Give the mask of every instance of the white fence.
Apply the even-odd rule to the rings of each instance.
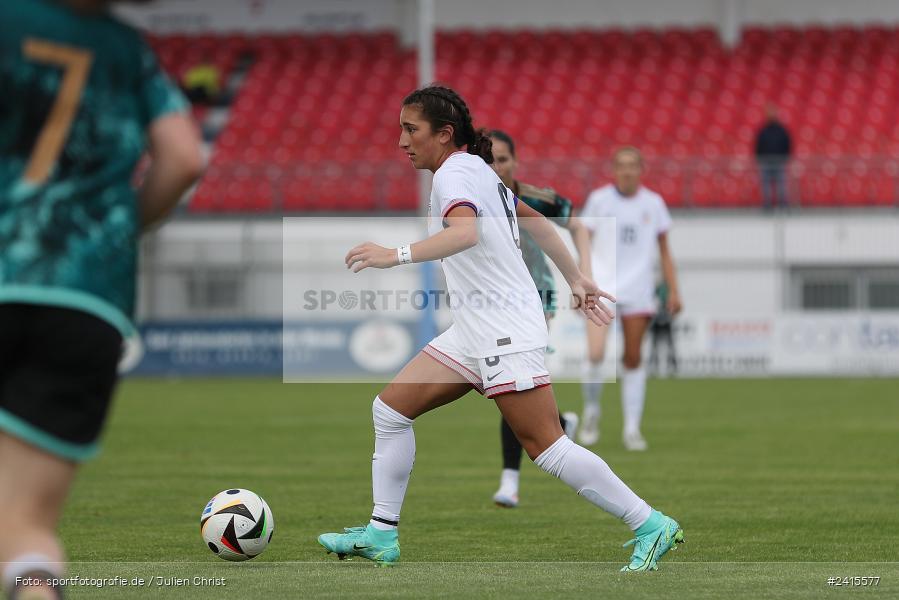
[[[798,268],[838,268],[851,273],[878,268],[899,280],[899,213],[877,211],[870,213],[833,213],[828,215],[676,214],[671,240],[686,311],[676,321],[677,350],[682,375],[859,374],[899,374],[899,309],[867,310],[854,305],[843,311],[802,310],[792,281]],[[311,217],[297,220],[283,235],[281,220],[171,223],[144,242],[139,308],[141,321],[272,321],[298,317],[282,301],[291,288],[343,290],[348,276],[340,261],[323,258],[343,255],[350,247],[366,239],[393,246],[423,237],[423,228],[415,219]],[[551,327],[552,344],[556,352],[548,358],[556,377],[579,377],[585,348],[582,324],[569,312],[563,310]],[[415,289],[420,285],[416,269],[408,268],[369,272],[353,284],[380,288]],[[360,320],[360,313],[336,310],[327,315],[337,321]],[[440,310],[437,322],[445,324],[449,315]],[[415,315],[394,313],[392,317],[408,320]]]

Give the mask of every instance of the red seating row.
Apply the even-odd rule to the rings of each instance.
[[[746,166],[768,103],[775,103],[792,134],[798,164],[817,164],[812,157],[838,162],[845,157],[860,157],[876,165],[874,178],[857,175],[858,170],[796,169],[794,196],[809,204],[895,203],[893,175],[884,172],[883,157],[899,155],[899,31],[886,27],[847,28],[747,28],[737,48],[725,50],[714,31],[708,29],[442,32],[437,34],[437,78],[456,88],[468,101],[478,125],[504,129],[516,138],[526,177],[557,188],[579,202],[598,176],[596,167],[617,145],[632,144],[641,147],[651,163],[665,158],[666,167],[649,171],[647,183],[660,189],[671,205],[760,205],[756,172]],[[253,55],[253,64],[232,107],[226,128],[216,141],[211,170],[192,201],[193,210],[373,210],[414,207],[416,177],[397,150],[399,101],[416,86],[414,52],[401,47],[392,33],[340,35],[174,36],[153,39],[164,65],[176,74],[200,58],[212,59],[227,71],[242,54]],[[713,165],[742,164],[741,168],[717,170],[694,168],[696,158]]]
[[[348,211],[363,212],[399,210],[414,210],[417,205],[414,170],[391,168],[380,170],[355,164],[345,165],[331,163],[314,169],[229,167],[221,168],[211,167],[191,201],[191,209],[198,212],[217,211],[237,211],[246,212],[278,210],[287,212],[308,211]]]
[[[191,209],[200,212],[230,211],[247,212],[374,211],[413,210],[417,208],[415,171],[403,163],[348,163],[322,162],[301,168],[258,165],[211,167],[202,185],[192,198]],[[661,193],[671,207],[751,207],[760,205],[759,176],[750,160],[679,161],[665,158],[650,166],[645,177],[645,184]],[[899,161],[870,163],[862,158],[849,163],[842,161],[796,161],[788,172],[788,189],[792,201],[806,206],[871,205],[896,206],[899,195]],[[553,182],[557,191],[580,205],[591,190],[608,180],[607,163],[578,160],[545,160],[522,169],[522,178],[529,181]]]

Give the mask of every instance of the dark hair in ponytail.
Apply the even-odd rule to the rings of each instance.
[[[489,132],[489,136],[493,139],[495,139],[505,143],[508,145],[510,154],[514,159],[515,155],[515,145],[513,139],[505,132],[501,130],[493,130]]]
[[[475,130],[472,123],[472,117],[464,100],[452,89],[444,86],[432,85],[414,91],[404,99],[403,105],[415,105],[421,108],[422,113],[435,132],[444,126],[449,125],[453,127],[453,143],[458,147],[467,146],[467,152],[479,156],[488,164],[493,164],[492,141],[484,128]]]

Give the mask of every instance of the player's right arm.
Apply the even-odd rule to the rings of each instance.
[[[139,191],[139,205],[142,230],[146,230],[165,219],[178,203],[180,199],[190,186],[200,177],[203,167],[199,136],[189,115],[181,112],[174,112],[162,116],[151,123],[148,132],[148,149],[151,162]]]
[[[473,247],[479,242],[477,221],[480,204],[479,195],[480,190],[476,187],[476,172],[471,171],[471,167],[450,164],[435,173],[432,184],[432,193],[435,201],[433,209],[441,214],[443,229],[430,237],[410,245],[412,262],[424,262],[443,259]]]
[[[137,60],[140,70],[136,92],[141,104],[142,124],[146,133],[150,165],[138,190],[139,211],[141,220],[141,229],[145,230],[161,222],[174,208],[184,193],[200,177],[203,167],[200,137],[190,115],[189,105],[179,90],[162,70],[153,52],[144,41],[137,39]]]
[[[411,245],[412,263],[424,262],[446,258],[475,246],[478,242],[477,218],[471,206],[466,204],[451,209],[443,219],[445,228],[437,234]],[[357,272],[369,267],[378,268],[390,268],[399,264],[397,249],[384,247],[370,242],[366,242],[351,249],[345,257],[347,268]]]
[[[474,209],[467,205],[462,205],[451,209],[446,215],[443,220],[445,228],[436,234],[411,246],[413,262],[422,262],[442,259],[475,246],[478,242],[478,231]]]
[[[411,259],[415,263],[437,260],[451,256],[475,246],[478,242],[477,213],[477,192],[466,172],[450,166],[435,173],[432,185],[433,196],[437,199],[435,207],[442,215],[443,230],[425,239],[410,245]],[[377,268],[390,268],[399,264],[398,250],[394,248],[386,248],[369,241],[352,248],[345,257],[346,267],[356,272],[370,267]]]

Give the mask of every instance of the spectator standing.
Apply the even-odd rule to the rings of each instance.
[[[779,119],[776,107],[768,104],[766,124],[759,130],[756,139],[755,152],[760,172],[763,206],[766,210],[775,207],[788,207],[788,201],[786,179],[786,167],[790,157],[792,149],[791,138],[789,132]]]

